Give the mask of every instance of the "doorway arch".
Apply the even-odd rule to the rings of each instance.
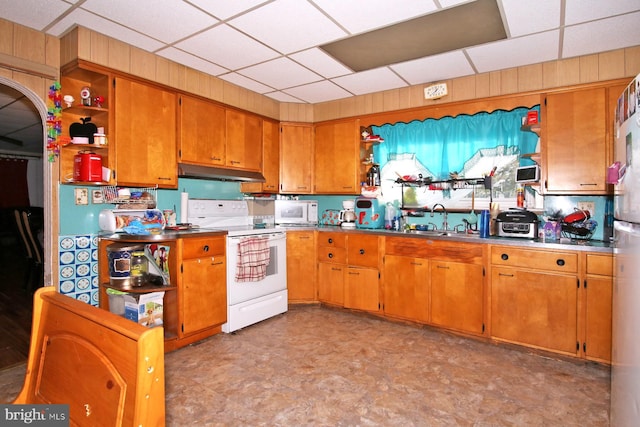
[[[52,185],[52,163],[48,161],[47,144],[47,115],[48,111],[46,101],[39,97],[35,92],[19,83],[6,77],[0,76],[0,84],[10,87],[24,94],[33,104],[39,113],[42,123],[43,134],[42,137],[43,144],[42,151],[43,159],[42,163],[43,171],[43,201],[44,223],[44,274],[43,281],[44,285],[55,285],[52,281],[52,273],[53,247],[52,243],[54,238],[55,227],[53,227],[53,217],[52,208],[53,204]]]

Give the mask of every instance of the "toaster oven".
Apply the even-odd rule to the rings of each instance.
[[[537,215],[533,212],[522,209],[511,209],[507,211],[499,213],[496,219],[497,229],[497,235],[503,237],[509,237],[526,238],[533,239],[538,237],[538,225],[539,221]]]

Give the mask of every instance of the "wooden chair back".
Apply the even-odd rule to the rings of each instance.
[[[71,426],[165,426],[164,336],[162,327],[147,328],[109,312],[60,294],[51,286],[39,288],[34,295],[33,322],[25,382],[21,391],[13,403],[20,404],[69,404]]]

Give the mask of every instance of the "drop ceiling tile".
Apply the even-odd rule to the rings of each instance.
[[[210,75],[216,76],[223,73],[228,72],[228,70],[215,64],[173,47],[168,47],[168,48],[160,50],[156,52],[158,55],[173,61],[177,63],[182,64]]]
[[[462,76],[471,75],[474,71],[469,62],[461,50],[406,62],[390,66],[397,74],[412,85],[443,80]]]
[[[237,73],[231,73],[218,76],[220,78],[236,85],[258,93],[262,94],[273,91],[273,88],[262,84],[244,76]]]
[[[280,102],[295,103],[303,103],[305,102],[301,100],[282,92],[279,91],[270,93],[263,94],[275,100]]]
[[[176,47],[227,68],[233,70],[251,65],[260,62],[269,60],[279,56],[278,53],[258,42],[230,27],[226,25],[219,25],[209,30],[195,35],[176,44]]]
[[[440,0],[439,2],[442,7],[443,8],[447,8],[463,4],[464,3],[469,3],[476,0]]]
[[[566,0],[565,13],[565,25],[572,25],[577,23],[581,23],[597,19],[609,17],[620,14],[640,10],[640,2],[637,0],[617,0],[613,1],[593,0]]]
[[[435,3],[431,0],[396,0],[392,2],[385,0],[354,0],[346,1],[324,0],[316,0],[313,2],[325,11],[352,34],[356,34],[409,19],[429,13],[437,10]]]
[[[239,73],[267,85],[277,89],[282,89],[301,85],[321,80],[319,75],[305,68],[293,61],[287,58],[282,57],[274,60],[270,61],[240,70]]]
[[[284,91],[289,94],[305,101],[308,103],[318,103],[352,96],[352,94],[331,82],[326,80],[288,89]]]
[[[407,86],[407,83],[386,67],[383,67],[356,73],[346,76],[338,77],[331,80],[348,91],[358,95],[387,90],[394,89]]]
[[[92,30],[112,38],[137,47],[144,50],[152,52],[164,46],[163,44],[158,41],[93,14],[82,9],[76,9],[49,29],[46,33],[59,37],[77,25],[92,29]]]
[[[199,0],[190,0],[191,3],[210,13],[219,19],[225,20],[265,2],[265,0],[245,0],[223,1]]]
[[[291,53],[341,38],[348,34],[308,2],[296,0],[277,0],[237,18],[232,19],[228,23],[246,33],[270,46],[274,49],[284,54]]]
[[[316,48],[312,48],[304,51],[289,55],[289,57],[304,66],[327,78],[335,77],[352,73],[352,71],[320,49]]]
[[[124,0],[111,0],[107,2],[100,0],[87,0],[82,4],[82,8],[129,27],[158,40],[168,43],[172,43],[198,31],[216,24],[218,20],[185,2],[177,2],[173,0],[136,1]]]
[[[621,48],[637,45],[640,45],[640,32],[637,25],[640,21],[640,12],[634,13],[564,28],[564,41],[562,55],[565,58]]]
[[[60,15],[66,12],[72,5],[59,0],[24,0],[20,1],[10,0],[0,0],[0,7],[3,19],[15,22],[24,26],[39,30],[42,30],[52,22]]]
[[[516,37],[549,30],[559,28],[560,24],[561,3],[556,0],[538,0],[534,3],[525,4],[520,0],[502,0],[503,9],[507,24],[507,30],[511,37]]]
[[[559,33],[558,29],[546,32],[522,37],[515,39],[500,41],[466,49],[467,53],[476,69],[480,73],[553,60],[558,59]]]

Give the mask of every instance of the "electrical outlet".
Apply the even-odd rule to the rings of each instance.
[[[577,203],[578,210],[589,211],[591,215],[593,215],[595,210],[595,202],[583,201]]]
[[[75,204],[78,205],[88,205],[88,189],[86,188],[78,188],[76,189],[75,190]]]

